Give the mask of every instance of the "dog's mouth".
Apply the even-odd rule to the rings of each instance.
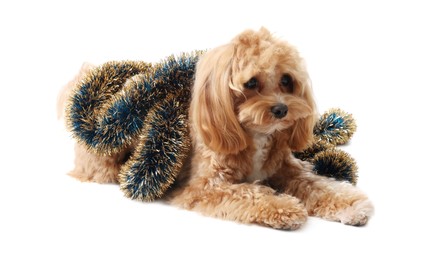
[[[294,120],[290,120],[293,116],[291,112],[286,111],[285,112],[286,108],[279,108],[268,107],[267,109],[254,111],[254,109],[252,114],[250,111],[244,110],[240,111],[239,116],[239,121],[244,128],[253,132],[264,134],[272,134],[277,131],[281,131],[286,129],[290,127],[294,124]],[[276,110],[281,109],[281,111]]]
[[[305,118],[312,114],[312,109],[303,99],[293,99],[283,103],[276,103],[260,100],[256,102],[248,103],[246,102],[239,106],[238,120],[245,129],[255,132],[265,134],[272,134],[277,131],[283,131],[294,125],[296,121],[302,118]]]

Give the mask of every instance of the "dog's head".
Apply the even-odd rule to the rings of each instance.
[[[263,27],[258,32],[249,30],[242,33],[232,40],[229,44],[218,47],[206,53],[198,62],[192,100],[190,110],[190,117],[194,133],[212,150],[222,153],[233,154],[245,149],[248,145],[250,136],[256,133],[269,135],[279,131],[288,136],[288,146],[293,150],[300,150],[306,147],[312,139],[312,132],[315,121],[315,105],[308,75],[302,60],[295,48],[285,42],[275,38]]]

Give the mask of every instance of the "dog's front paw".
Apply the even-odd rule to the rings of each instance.
[[[352,205],[341,210],[336,214],[336,216],[340,222],[347,225],[360,226],[365,225],[367,222],[370,216],[373,214],[374,208],[371,202],[367,199],[365,200],[360,200],[353,203]]]
[[[260,224],[278,229],[291,230],[295,230],[299,228],[306,222],[308,215],[307,211],[304,206],[295,198],[287,196],[277,196],[269,200],[265,207],[260,208],[255,221]]]

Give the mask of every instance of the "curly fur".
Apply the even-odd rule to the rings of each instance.
[[[246,223],[254,223],[275,228],[293,230],[303,225],[309,215],[353,225],[365,225],[373,211],[373,206],[365,194],[351,184],[313,174],[311,165],[294,157],[292,153],[306,148],[313,142],[313,133],[317,112],[307,71],[297,50],[289,44],[272,36],[265,28],[258,31],[249,30],[240,34],[229,43],[209,51],[199,58],[196,69],[189,111],[189,132],[192,138],[191,158],[180,158],[184,163],[173,188],[165,198],[172,204],[211,216]],[[148,182],[142,171],[139,183],[135,183],[135,174],[123,170],[142,163],[138,154],[142,147],[133,141],[121,141],[122,149],[104,153],[94,153],[81,142],[76,145],[76,168],[71,174],[81,180],[101,182],[119,182],[126,195],[134,198],[153,198],[159,196],[158,191],[153,191],[149,197],[140,189]],[[160,78],[171,66],[166,62],[167,70],[159,66],[153,80],[163,94],[164,88],[174,83],[183,88],[182,78],[190,79],[190,75],[177,72],[168,73],[166,80]],[[167,178],[161,182],[163,191],[171,181]],[[149,85],[139,86],[136,91],[151,89]],[[140,140],[147,140],[148,134],[142,130]],[[178,136],[184,136],[188,131],[182,128]],[[102,134],[116,130],[109,126]],[[153,176],[159,176],[160,171],[156,170]],[[133,77],[126,85],[138,79]],[[123,120],[110,121],[122,124]],[[126,161],[134,158],[133,164]],[[135,112],[146,110],[138,108]],[[162,118],[159,125],[164,126]],[[131,104],[146,105],[138,102]],[[98,144],[93,147],[103,147]]]
[[[255,223],[281,229],[297,229],[306,221],[308,214],[351,225],[364,225],[373,211],[373,207],[367,197],[354,186],[313,174],[311,165],[295,158],[291,152],[305,149],[312,141],[312,132],[317,113],[309,78],[303,62],[295,48],[289,44],[274,37],[263,27],[260,31],[244,31],[229,43],[209,51],[198,62],[189,114],[194,149],[189,176],[182,178],[182,184],[170,195],[170,200],[173,204],[211,216],[247,223]],[[280,105],[288,108],[287,114],[279,116],[272,110]],[[281,84],[282,78],[288,74],[294,84],[287,88]],[[253,79],[252,90],[245,86]]]

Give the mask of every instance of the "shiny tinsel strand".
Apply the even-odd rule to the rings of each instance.
[[[355,185],[357,181],[357,166],[355,160],[347,153],[341,150],[337,149],[330,149],[316,154],[313,160],[314,170],[316,174],[328,177],[333,178],[340,181],[347,181]]]
[[[189,137],[186,100],[181,100],[185,95],[178,93],[178,97],[170,95],[164,100],[160,101],[148,115],[148,123],[143,130],[137,147],[132,156],[121,170],[120,177],[120,187],[124,192],[127,197],[138,200],[149,201],[161,197],[168,188],[173,184],[187,157],[191,148],[191,141]]]
[[[331,109],[327,112],[323,114],[314,129],[314,135],[325,141],[334,145],[340,145],[344,144],[349,141],[356,130],[356,124],[354,119],[351,114],[345,112],[340,109],[336,108],[335,109]]]
[[[122,151],[132,144],[136,146],[127,162],[122,166],[120,174],[120,186],[126,196],[136,199],[146,201],[161,197],[174,180],[181,169],[191,146],[188,131],[188,109],[195,68],[198,59],[202,52],[198,51],[178,56],[171,56],[159,63],[154,65],[141,62],[109,62],[91,71],[84,80],[77,86],[70,100],[67,112],[68,124],[75,138],[92,152],[103,155],[111,155]]]

